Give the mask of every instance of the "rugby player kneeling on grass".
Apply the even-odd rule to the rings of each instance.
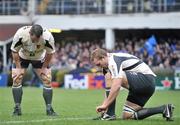
[[[101,112],[101,115],[97,117],[93,118],[93,120],[114,120],[116,119],[115,110],[116,103],[116,99],[114,100],[112,100],[114,101],[110,104],[105,112]],[[110,71],[109,73],[108,69],[103,68],[103,72],[105,79],[105,87],[106,85],[105,90],[105,100],[109,95],[110,90],[112,82]]]
[[[168,121],[172,121],[172,119],[174,107],[172,104],[165,104],[161,106],[150,108],[144,108],[144,106],[153,94],[155,90],[155,78],[156,76],[149,67],[148,65],[143,62],[135,56],[125,53],[109,53],[106,51],[102,49],[99,48],[94,50],[91,54],[91,62],[97,66],[107,70],[107,72],[109,72],[112,82],[111,89],[110,88],[109,96],[103,101],[102,105],[96,107],[96,111],[101,113],[103,114],[101,118],[101,120],[114,120],[114,118],[109,118],[113,115],[109,115],[107,112],[114,102],[118,94],[121,87],[121,86],[129,90],[129,92],[125,103],[123,108],[122,119],[131,119],[140,120],[151,116],[157,114],[162,114],[163,118],[164,118]],[[115,109],[115,104],[114,107]]]
[[[22,80],[26,69],[28,68],[29,64],[32,64],[32,66],[35,70],[39,77],[42,81],[44,85],[43,90],[43,96],[45,101],[46,107],[46,114],[50,116],[55,116],[57,115],[54,111],[51,104],[52,102],[52,97],[53,93],[51,85],[51,70],[49,66],[52,57],[55,51],[54,40],[53,36],[52,35],[47,29],[44,29],[39,25],[36,24],[32,26],[25,26],[19,29],[16,33],[13,39],[13,41],[11,47],[13,60],[12,73],[13,83],[12,88],[12,92],[14,100],[15,105],[13,115],[14,115],[18,116],[22,114],[21,111],[21,102],[23,93],[22,88]]]

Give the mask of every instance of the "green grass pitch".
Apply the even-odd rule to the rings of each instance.
[[[119,119],[115,121],[96,121],[90,120],[98,115],[95,111],[95,107],[102,102],[104,94],[104,90],[74,90],[54,89],[54,93],[53,104],[55,111],[60,115],[56,117],[49,117],[45,115],[45,108],[44,101],[42,95],[42,89],[38,88],[32,88],[28,87],[29,88],[23,88],[22,111],[23,115],[19,117],[15,116],[12,116],[13,106],[14,106],[13,101],[12,95],[11,88],[0,88],[0,125],[29,125],[61,125],[59,124],[66,125],[110,125],[108,124],[115,125],[176,125],[180,124],[180,91],[156,91],[156,92],[146,105],[146,107],[151,107],[172,102],[175,106],[174,117],[174,122],[166,122],[162,117],[162,115],[156,115],[141,121],[129,120],[126,121]],[[119,94],[116,105],[116,114],[119,118],[121,115],[122,109],[125,99],[127,95],[127,91],[123,90]]]

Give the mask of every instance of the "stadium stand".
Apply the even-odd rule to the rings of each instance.
[[[83,67],[89,70],[92,66],[89,61],[89,55],[92,49],[99,47],[105,48],[109,45],[113,45],[113,41],[109,40],[107,45],[106,35],[113,39],[113,35],[115,36],[114,43],[114,48],[109,51],[119,51],[128,52],[137,56],[140,58],[152,67],[171,68],[180,67],[180,62],[179,58],[180,52],[180,39],[177,34],[180,29],[173,24],[179,20],[177,15],[180,10],[180,0],[106,0],[0,0],[0,16],[6,19],[4,22],[0,20],[0,40],[4,41],[12,36],[19,27],[23,25],[29,25],[37,22],[48,27],[52,25],[62,29],[67,34],[53,34],[56,40],[56,54],[53,60],[53,69],[62,69],[67,68],[68,70],[72,70]],[[152,54],[145,48],[145,44],[151,36],[153,31],[159,32],[157,31],[161,29],[166,32],[170,29],[174,29],[175,35],[171,33],[166,34],[166,37],[160,35],[162,34],[155,35],[156,42],[155,49]],[[133,29],[139,30],[146,29],[146,27],[149,34],[144,36],[136,34],[132,36],[131,35],[120,38],[119,37],[123,31],[117,35],[115,30],[129,30],[123,34],[128,34],[129,31],[134,32]],[[7,64],[4,66],[2,51],[2,45],[0,48],[0,52],[1,56],[0,61],[0,70],[2,71],[3,68],[9,69],[11,66],[11,55],[8,50],[10,46],[8,43],[7,48]],[[89,36],[85,33],[78,33],[79,29],[80,31],[89,30],[94,30],[94,33],[90,33],[89,40],[82,37],[84,35]],[[127,22],[132,18],[137,20],[142,19],[138,24],[134,23],[129,25]],[[164,24],[155,20],[157,16],[164,16],[161,21],[165,21]],[[78,39],[69,40],[72,34],[78,34]],[[100,39],[96,34],[103,29],[103,32]],[[75,20],[75,23],[67,22],[70,20]],[[91,22],[87,23],[87,20],[94,20]],[[143,35],[144,31],[137,31],[142,33]],[[23,19],[27,19],[23,23]],[[103,19],[105,22],[101,23]],[[66,38],[62,40],[61,37]],[[75,29],[76,31],[70,32]],[[109,34],[107,33],[110,28]],[[102,17],[102,20],[98,19]],[[150,21],[147,23],[143,22]],[[109,26],[105,25],[108,23]],[[162,20],[167,18],[167,20]],[[110,21],[106,22],[106,20]]]
[[[153,55],[148,54],[147,50],[142,50],[144,45],[146,41],[146,39],[135,40],[137,39],[135,37],[134,40],[131,40],[127,38],[127,39],[120,40],[116,42],[116,48],[110,51],[120,51],[127,52],[133,54],[137,56],[147,63],[149,65],[153,67],[160,67],[164,68],[169,67],[178,67],[180,64],[178,56],[179,52],[178,51],[180,50],[179,39],[177,40],[173,40],[169,39],[168,41],[161,39],[161,40],[155,47],[155,54]],[[104,41],[102,39],[100,42],[96,42],[96,40],[94,41],[89,41],[83,42],[79,41],[73,42],[69,42],[63,46],[56,45],[57,52],[53,61],[55,65],[54,69],[66,67],[68,68],[70,67],[73,69],[78,68],[83,66],[91,68],[92,67],[88,59],[91,51],[92,50],[97,47],[104,48],[104,44],[103,46]]]

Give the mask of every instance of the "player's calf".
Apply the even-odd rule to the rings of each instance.
[[[134,113],[134,119],[137,120],[141,120],[156,114],[163,114],[163,117],[166,118],[167,121],[172,121],[172,119],[174,107],[172,104],[166,104],[168,105],[163,105],[158,107],[150,108],[144,108]]]

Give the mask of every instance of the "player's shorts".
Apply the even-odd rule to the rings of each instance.
[[[136,104],[142,106],[142,108],[153,94],[155,90],[155,76],[154,76],[150,74],[146,74],[130,72],[131,71],[125,71],[128,81],[129,85],[129,93],[127,99],[127,101],[129,101]]]
[[[28,60],[20,58],[20,64],[22,68],[28,68],[29,64],[32,64],[32,67],[35,68],[42,68],[44,62],[43,61],[33,60]],[[14,63],[13,65],[14,69],[16,67]]]

